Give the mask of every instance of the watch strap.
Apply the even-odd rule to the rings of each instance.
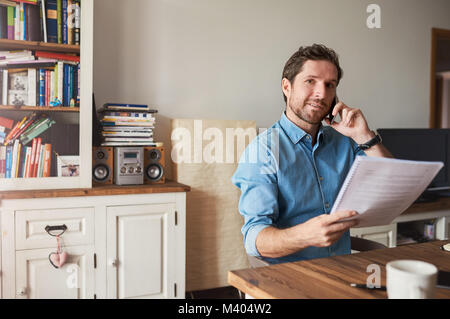
[[[382,141],[382,139],[380,135],[378,134],[376,134],[372,139],[365,143],[357,145],[360,150],[366,150],[377,144],[381,143]]]

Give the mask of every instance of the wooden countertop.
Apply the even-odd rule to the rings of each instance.
[[[95,186],[91,188],[71,189],[38,190],[8,191],[0,192],[0,200],[13,199],[47,198],[64,197],[91,196],[125,195],[138,194],[168,193],[175,192],[189,192],[191,187],[168,179],[164,184],[141,185],[119,186],[115,185]]]
[[[402,215],[410,214],[427,212],[443,210],[450,210],[450,197],[442,197],[437,200],[437,201],[421,203],[415,203],[409,207],[406,211],[401,214]]]
[[[366,272],[368,265],[375,264],[379,266],[381,271],[380,275],[381,285],[386,286],[386,264],[390,261],[400,259],[416,259],[432,263],[441,271],[450,271],[450,253],[441,250],[440,246],[450,242],[446,240],[375,250],[348,255],[285,263],[263,267],[228,271],[228,283],[243,292],[257,298],[280,298],[284,299],[309,298],[331,298],[335,299],[348,298],[383,299],[387,297],[386,291],[362,289],[350,287],[350,283],[356,283],[365,284],[368,277],[371,273]],[[436,292],[436,298],[450,298],[450,290],[439,288]]]

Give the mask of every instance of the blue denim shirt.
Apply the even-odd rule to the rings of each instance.
[[[283,112],[281,119],[270,128],[253,140],[245,150],[241,158],[237,169],[232,178],[232,183],[241,189],[241,197],[239,203],[239,210],[244,219],[242,230],[246,250],[249,255],[261,257],[256,247],[256,237],[261,230],[269,226],[280,228],[286,228],[305,222],[310,219],[325,213],[329,214],[343,182],[356,156],[366,154],[357,148],[357,144],[351,139],[341,134],[329,126],[320,127],[315,145],[311,144],[311,136],[291,122]],[[329,247],[308,247],[290,255],[279,258],[262,258],[271,263],[276,263],[311,259],[346,254],[350,254],[350,235],[347,231],[339,240]]]

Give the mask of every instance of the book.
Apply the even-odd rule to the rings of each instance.
[[[57,19],[57,43],[61,44],[63,43],[62,40],[62,0],[56,0]]]
[[[7,38],[11,40],[14,40],[14,15],[15,7],[9,6],[7,8],[7,18],[8,36]]]
[[[143,138],[135,137],[105,137],[104,140],[106,142],[153,142],[153,138],[141,137]]]
[[[5,165],[5,178],[11,178],[11,173],[12,149],[12,145],[8,145],[7,147],[6,145]]]
[[[5,170],[6,150],[6,146],[0,146],[0,178],[5,178]]]
[[[40,138],[37,138],[35,154],[34,161],[32,164],[32,172],[31,170],[32,177],[37,177],[37,169],[39,161],[40,151],[41,150],[42,138],[38,137]]]
[[[26,150],[25,155],[25,160],[22,175],[22,177],[27,178],[29,174],[29,165],[31,158],[31,147],[25,147]]]
[[[76,56],[68,54],[59,53],[53,52],[39,51],[35,51],[34,56],[35,54],[35,57],[49,58],[50,59],[61,60],[77,62],[80,62],[80,56]]]
[[[152,110],[148,105],[134,104],[114,103],[106,103],[103,105],[103,109],[108,110],[128,111],[138,110],[143,111],[155,113],[157,112],[156,110]]]
[[[25,177],[33,177],[33,167],[35,159],[36,153],[37,139],[35,138],[32,139],[32,144],[31,149],[30,158],[27,169],[27,176]]]
[[[43,171],[44,153],[45,145],[41,145],[40,149],[39,164],[38,162],[37,173],[37,177],[42,177],[43,175]]]
[[[44,147],[44,156],[43,171],[42,176],[44,177],[48,177],[50,176],[51,160],[51,144],[45,144]]]
[[[73,38],[74,44],[79,45],[80,45],[80,32],[81,18],[81,14],[80,1],[78,0],[73,0],[74,5],[75,3],[74,21]]]
[[[61,19],[62,31],[62,44],[68,44],[68,38],[67,19],[67,1],[69,0],[62,0],[62,15]]]
[[[37,5],[37,0],[11,0],[17,3],[18,3],[28,4]]]
[[[39,60],[15,61],[11,61],[6,64],[7,65],[2,65],[2,68],[12,69],[33,68],[52,68],[54,67],[57,60],[51,59],[41,59]]]
[[[17,153],[16,158],[17,156],[16,161],[14,173],[14,177],[17,178],[19,177],[19,171],[22,148],[22,146],[19,142],[18,144],[18,147],[16,151]]]
[[[8,37],[8,14],[7,7],[1,6],[0,7],[0,38],[5,39]]]
[[[36,126],[31,129],[26,131],[20,136],[20,140],[22,144],[26,145],[27,144],[34,138],[38,136],[44,132],[48,129],[54,124],[56,123],[55,121],[49,118],[46,118],[45,120],[41,122]]]
[[[0,126],[2,126],[8,129],[11,129],[13,127],[14,121],[13,119],[5,118],[7,117],[0,116]]]
[[[39,106],[45,106],[45,69],[39,69]]]
[[[8,70],[3,70],[2,90],[2,103],[3,105],[7,105],[8,103]]]
[[[20,128],[26,120],[27,117],[25,116],[22,120],[17,122],[6,137],[4,143],[4,145],[7,145],[10,140],[12,140],[12,138]]]
[[[36,106],[37,104],[36,96],[37,92],[36,93],[37,81],[37,70],[33,68],[29,68],[28,71],[28,86],[27,84],[28,90],[28,96],[26,105],[31,106]]]
[[[100,146],[155,146],[155,147],[159,145],[158,143],[152,142],[144,142],[146,143],[140,142],[104,142],[100,144],[102,145]]]
[[[71,0],[67,0],[67,17],[66,21],[67,27],[67,44],[71,45],[74,44],[73,34],[74,26],[74,12],[73,1]]]
[[[103,118],[108,117],[112,118],[121,117],[128,117],[147,118],[153,118],[153,115],[149,113],[144,112],[140,113],[136,112],[117,112],[105,111],[103,114]]]
[[[393,220],[408,208],[423,192],[444,165],[442,162],[424,162],[375,157],[357,156],[341,187],[330,214],[344,210],[353,210],[360,214],[345,220],[358,219],[359,223],[354,227],[367,227],[390,224]]]
[[[28,41],[41,41],[41,21],[40,17],[41,13],[40,11],[40,7],[36,5],[28,5],[25,8],[26,21],[25,19],[26,26],[26,35],[25,39]]]
[[[58,43],[58,24],[57,17],[58,19],[57,8],[57,0],[47,0],[47,9],[46,14],[47,22],[46,27],[47,25],[47,34],[48,42],[53,43]]]
[[[41,6],[41,14],[42,18],[41,22],[42,22],[41,26],[42,34],[42,38],[43,42],[47,43],[48,42],[47,29],[47,22],[46,7],[45,0],[40,0]]]

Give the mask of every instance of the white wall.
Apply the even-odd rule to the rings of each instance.
[[[153,105],[160,111],[157,135],[161,141],[169,142],[168,118],[201,118],[257,120],[257,127],[268,127],[278,120],[284,107],[280,85],[282,68],[289,57],[301,45],[322,43],[333,48],[339,53],[344,77],[338,89],[339,98],[349,106],[362,108],[372,129],[383,127],[428,127],[429,113],[429,76],[432,27],[450,29],[450,0],[317,0],[313,1],[291,0],[95,0],[94,51],[94,89],[98,106],[107,101],[144,103]],[[366,8],[371,2],[381,5],[382,29],[368,29]]]

